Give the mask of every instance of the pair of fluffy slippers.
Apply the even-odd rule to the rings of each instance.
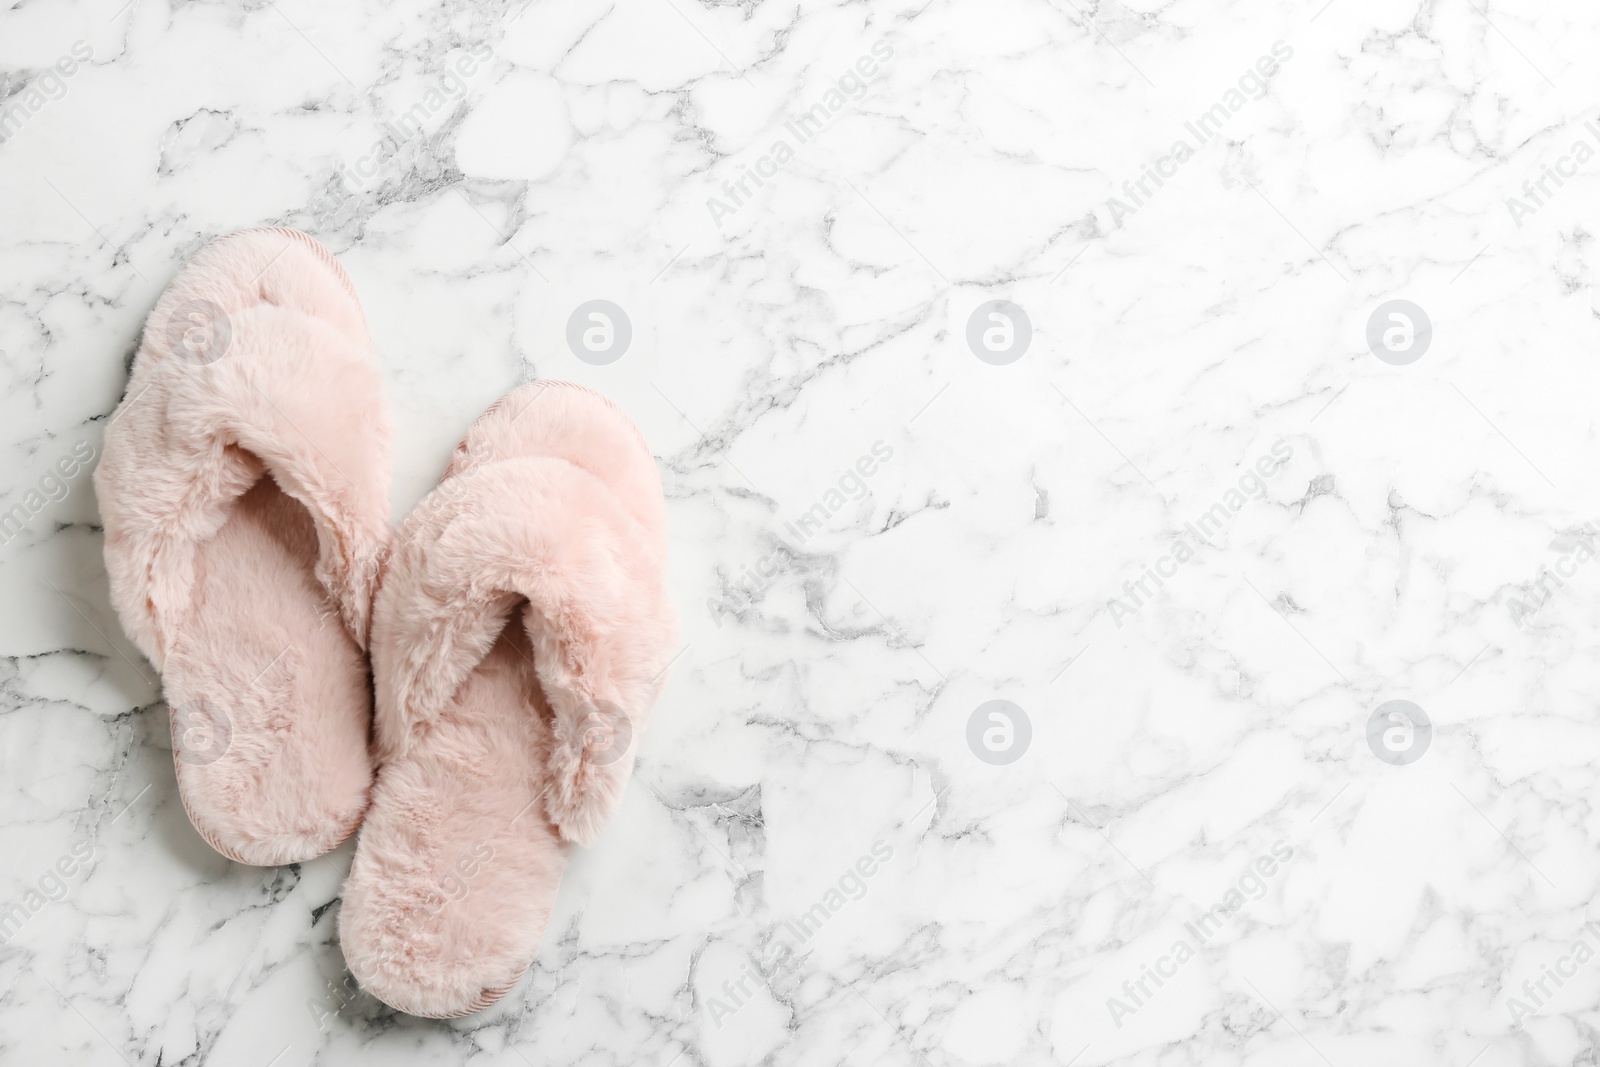
[[[483,1009],[512,988],[532,961],[558,889],[568,842],[587,843],[619,806],[644,724],[676,645],[676,619],[664,592],[665,514],[652,455],[631,421],[598,393],[566,383],[531,383],[502,398],[470,427],[437,488],[394,530],[387,521],[391,434],[371,342],[352,284],[333,256],[312,238],[288,229],[239,232],[210,244],[179,272],[148,318],[126,396],[110,420],[96,477],[113,603],[129,635],[160,671],[171,712],[179,795],[197,831],[220,853],[243,864],[272,865],[310,860],[361,831],[338,922],[349,969],[376,998],[409,1014],[448,1018]]]

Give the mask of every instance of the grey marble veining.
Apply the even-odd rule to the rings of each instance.
[[[356,4],[70,1],[0,11],[0,756],[0,1060],[7,1064],[772,1064],[1507,1065],[1593,1063],[1600,1020],[1600,816],[1594,811],[1600,588],[1596,555],[1600,101],[1592,68],[1600,21],[1583,5],[1002,1],[712,4],[688,0]],[[397,426],[394,516],[422,498],[470,419],[520,380],[563,377],[596,387],[629,410],[658,456],[673,522],[671,578],[686,636],[620,816],[593,848],[576,852],[537,962],[519,988],[482,1015],[443,1024],[395,1015],[352,986],[336,945],[338,895],[352,846],[298,868],[244,869],[210,852],[178,803],[159,681],[109,611],[91,470],[146,314],[178,266],[214,235],[257,224],[305,228],[340,255],[367,308]]]

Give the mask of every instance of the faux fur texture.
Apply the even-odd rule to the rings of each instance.
[[[472,426],[438,488],[413,511],[398,533],[376,602],[371,650],[376,691],[375,740],[381,770],[340,910],[341,940],[353,974],[380,1000],[411,1014],[445,1018],[483,1009],[515,984],[533,958],[558,887],[565,841],[588,842],[619,805],[646,719],[676,645],[678,625],[663,584],[666,538],[664,501],[652,458],[632,423],[602,396],[568,383],[534,383],[504,397]]]
[[[240,862],[265,865],[306,860],[329,850],[354,831],[366,807],[370,785],[370,701],[364,657],[374,588],[387,538],[390,431],[371,345],[352,285],[330,253],[310,237],[288,229],[263,229],[235,234],[209,244],[178,273],[148,318],[125,398],[110,420],[95,483],[105,530],[105,554],[113,603],[128,634],[160,671],[172,712],[180,794],[196,828],[220,852]]]

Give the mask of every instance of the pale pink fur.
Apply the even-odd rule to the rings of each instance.
[[[583,387],[536,382],[504,397],[472,426],[439,487],[415,509],[398,532],[376,601],[371,650],[376,691],[375,742],[381,771],[342,902],[340,936],[351,970],[371,994],[408,1013],[442,1018],[482,1009],[514,985],[533,958],[558,887],[565,841],[589,842],[620,803],[648,714],[676,648],[677,620],[664,588],[665,512],[658,474],[637,429],[608,401]],[[626,712],[631,740],[615,761],[596,763],[586,714],[595,703]]]
[[[206,246],[176,275],[149,316],[124,399],[111,418],[95,483],[105,530],[105,554],[113,604],[129,636],[162,673],[167,700],[175,708],[203,698],[225,718],[232,736],[216,761],[178,763],[179,793],[196,827],[213,846],[236,861],[265,865],[306,860],[333,848],[356,828],[368,801],[370,702],[365,656],[373,590],[387,536],[390,432],[372,347],[353,288],[334,258],[312,238],[289,229],[262,229],[237,233]],[[200,299],[224,311],[232,340],[214,363],[196,364],[174,354],[171,323],[177,310]]]

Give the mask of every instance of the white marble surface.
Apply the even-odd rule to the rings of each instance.
[[[0,953],[0,1062],[7,1064],[908,1064],[1503,1065],[1593,1063],[1600,1024],[1600,947],[1596,791],[1600,566],[1579,565],[1584,524],[1598,519],[1600,175],[1597,79],[1600,16],[1583,4],[1177,3],[600,0],[466,3],[12,2],[0,15],[6,141],[0,145],[0,510],[22,505],[25,527],[1,546],[0,908],[24,911]],[[348,989],[334,931],[346,849],[297,869],[244,869],[209,852],[178,805],[159,683],[109,613],[94,493],[73,455],[96,451],[146,312],[181,261],[213,235],[262,223],[306,228],[337,251],[362,293],[399,430],[394,515],[418,501],[470,419],[521,378],[588,382],[630,410],[659,456],[674,522],[671,577],[687,636],[619,820],[572,866],[534,971],[493,1010],[448,1024],[399,1017]],[[568,315],[591,298],[619,304],[634,329],[629,350],[605,367],[580,361],[565,343]],[[1367,318],[1391,298],[1420,304],[1436,329],[1421,359],[1394,366],[1367,350]],[[1388,699],[1414,700],[1435,724],[1422,758],[1392,767],[1368,748],[1367,717]],[[1021,305],[1034,333],[1020,360],[994,366],[967,347],[968,317],[992,299]],[[1032,722],[1028,751],[1003,767],[978,760],[966,741],[975,708],[1013,700]],[[1511,601],[1546,567],[1573,574],[1519,625]],[[1222,503],[1206,547],[1173,566],[1188,523]],[[422,131],[380,152],[386,128],[410,113]],[[1221,132],[1201,142],[1186,126],[1220,103]],[[1220,903],[1228,920],[1199,938],[1186,926]],[[825,922],[802,940],[792,926],[820,901]],[[780,942],[800,949],[762,981]],[[1249,73],[1282,42],[1270,79]]]

